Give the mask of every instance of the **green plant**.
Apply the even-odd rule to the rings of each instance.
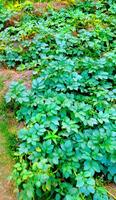
[[[88,12],[86,13],[80,2],[80,7],[75,8],[63,9],[58,12],[52,10],[42,15],[36,16],[34,12],[29,10],[22,14],[21,19],[18,21],[14,20],[13,26],[9,24],[9,27],[0,33],[0,39],[1,53],[0,62],[7,64],[8,68],[15,67],[21,70],[28,69],[36,69],[37,72],[43,67],[47,66],[51,60],[57,60],[60,55],[72,58],[71,59],[79,61],[79,56],[82,59],[86,57],[93,57],[96,59],[105,53],[113,50],[115,44],[113,41],[115,36],[113,32],[114,32],[115,22],[115,16],[109,8],[109,15],[105,14],[103,9],[102,13],[102,7],[106,9],[104,5],[98,3],[98,5],[90,4],[90,7],[86,6],[86,1],[85,3],[85,8],[88,8]],[[99,12],[94,10],[95,5]]]
[[[11,67],[17,64],[20,69],[28,68],[32,67],[35,71],[37,77],[33,80],[31,89],[27,90],[23,83],[13,82],[6,96],[6,101],[15,103],[18,108],[17,114],[18,120],[25,120],[25,128],[19,132],[19,139],[20,143],[17,154],[17,163],[13,172],[13,176],[19,190],[19,199],[28,199],[65,200],[80,200],[84,199],[91,200],[109,200],[107,192],[102,185],[98,184],[97,177],[101,175],[106,179],[116,182],[116,161],[115,118],[116,120],[114,103],[116,95],[115,84],[115,67],[116,61],[114,39],[114,9],[112,9],[112,1],[78,1],[78,6],[67,9],[60,10],[59,12],[52,10],[39,17],[28,14],[24,15],[22,20],[14,29],[8,28],[6,32],[2,33],[2,38],[6,33],[10,39],[9,43],[11,46],[5,48],[2,55],[4,61]],[[17,42],[18,48],[12,51],[13,39]],[[16,31],[15,37],[10,37],[12,31]],[[6,54],[9,52],[10,47],[10,56]]]
[[[108,178],[115,180],[115,144],[114,123],[115,115],[113,101],[113,91],[110,97],[110,90],[103,88],[107,85],[111,84],[110,79],[108,81],[106,75],[100,78],[101,70],[99,72],[94,71],[95,74],[90,78],[90,77],[85,76],[86,69],[79,74],[76,71],[74,63],[70,60],[65,59],[59,61],[50,63],[46,70],[42,70],[41,75],[33,81],[31,90],[27,92],[26,88],[18,83],[13,83],[10,88],[10,90],[6,97],[7,103],[13,98],[21,108],[17,113],[20,120],[25,120],[28,128],[21,130],[19,134],[19,139],[22,141],[19,147],[19,155],[21,158],[21,163],[16,165],[16,170],[14,170],[14,178],[16,178],[18,185],[22,184],[24,190],[21,194],[28,198],[36,195],[40,198],[43,198],[42,190],[45,192],[46,198],[57,199],[57,195],[61,200],[64,196],[64,199],[70,198],[75,199],[80,192],[87,196],[93,194],[94,198],[97,199],[97,189],[94,177],[96,173],[103,173],[108,176]],[[30,162],[28,162],[23,159],[26,156]],[[24,168],[20,167],[24,164]],[[72,190],[74,194],[70,194]],[[90,70],[89,65],[87,70]],[[18,170],[17,165],[20,166]],[[113,67],[111,71],[113,72]]]

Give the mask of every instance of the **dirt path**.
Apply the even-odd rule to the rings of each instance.
[[[28,71],[21,73],[14,71],[15,70],[0,69],[0,200],[16,200],[16,194],[14,188],[15,188],[9,179],[9,177],[11,174],[14,162],[12,154],[13,153],[12,148],[12,147],[16,145],[14,144],[15,140],[14,138],[16,138],[17,128],[19,128],[19,126],[12,112],[8,110],[6,104],[4,100],[4,94],[5,94],[10,83],[15,80],[24,80],[25,85],[28,87],[30,87],[32,71]]]
[[[109,194],[113,199],[114,200],[116,200],[116,184],[112,183],[110,183],[106,185],[106,188]]]
[[[12,137],[13,138],[15,127],[15,122],[13,125],[13,122],[11,127],[10,119],[11,115],[11,113],[9,117],[8,115],[10,114],[6,112],[5,105],[3,99],[2,92],[0,92],[0,200],[16,200],[13,187],[11,181],[8,179],[11,174],[12,169],[13,165],[13,158],[11,155],[11,150],[9,145],[12,144],[13,140],[11,141]],[[12,127],[12,130],[10,130],[11,128]]]
[[[8,179],[9,175],[11,174],[12,168],[13,163],[11,158],[8,154],[7,150],[7,146],[5,136],[4,138],[1,134],[1,130],[0,132],[0,200],[15,200],[16,198],[14,192],[14,190],[12,184]]]
[[[23,80],[25,85],[26,85],[27,88],[29,88],[31,84],[32,71],[30,70],[25,71],[21,72],[16,71],[14,70],[1,68],[0,71],[0,77],[3,77],[4,80],[3,80],[5,87],[5,88],[9,88],[8,87],[12,81],[14,81]]]

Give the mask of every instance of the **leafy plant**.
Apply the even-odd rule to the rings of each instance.
[[[103,9],[106,9],[106,4],[102,5],[100,2],[94,5],[94,3],[90,1],[90,7],[85,1],[84,4],[85,8],[82,7],[82,3],[78,3],[78,7],[66,9],[62,9],[58,12],[51,10],[48,12],[38,16],[32,10],[31,12],[27,10],[24,14],[23,12],[21,19],[14,24],[9,26],[6,30],[1,31],[0,36],[1,55],[0,60],[2,63],[6,63],[10,67],[17,67],[21,70],[28,69],[36,69],[37,73],[43,67],[47,66],[51,60],[57,60],[61,56],[70,57],[70,58],[79,62],[86,57],[91,57],[96,59],[102,55],[113,50],[116,44],[113,41],[115,36],[114,32],[115,22],[115,17],[114,13],[110,14],[110,8],[108,9],[109,15],[105,14]],[[84,11],[82,10],[88,7],[88,11]],[[94,10],[95,5],[99,11]]]
[[[2,38],[6,35],[11,39],[5,43],[10,45],[3,50],[2,59],[11,67],[17,66],[21,69],[33,68],[37,77],[33,80],[31,89],[29,90],[21,83],[13,82],[6,96],[6,101],[15,103],[18,107],[17,118],[25,121],[25,128],[20,130],[19,135],[19,145],[17,155],[17,163],[13,172],[13,176],[19,190],[19,199],[30,199],[79,200],[85,199],[92,200],[105,200],[109,199],[107,192],[102,185],[98,185],[97,177],[102,175],[106,178],[112,181],[116,182],[116,160],[115,151],[116,153],[115,114],[115,106],[114,104],[116,95],[115,84],[115,67],[116,61],[114,39],[114,8],[112,12],[112,1],[78,1],[78,6],[67,9],[63,9],[58,12],[52,10],[42,16],[36,17],[29,14],[24,15],[21,21],[14,28],[10,27],[3,33],[2,31]],[[13,47],[13,41],[17,42],[17,49]],[[10,53],[12,59],[8,59],[7,53]],[[16,33],[15,36],[11,34],[12,31]]]

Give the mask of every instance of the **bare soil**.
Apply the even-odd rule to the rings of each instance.
[[[11,174],[14,163],[13,157],[9,154],[9,149],[8,145],[9,145],[7,140],[3,132],[4,132],[12,134],[21,128],[23,125],[17,122],[13,117],[13,113],[9,111],[9,113],[4,113],[7,112],[3,110],[3,112],[0,117],[0,200],[16,200],[16,189],[14,189],[15,187],[11,181],[10,181],[9,177]],[[24,80],[23,81],[27,88],[29,88],[31,85],[31,81],[32,71],[18,72],[14,71],[16,70],[11,70],[2,68],[0,70],[0,78],[2,78],[4,86],[3,87],[0,91],[0,103],[2,106],[3,97],[8,88],[8,87],[12,81]]]
[[[5,138],[3,137],[1,133],[0,134],[0,200],[15,200],[16,198],[16,196],[12,182],[9,179],[9,177],[11,173],[13,165],[13,162],[11,158],[8,154],[6,144],[7,146]]]
[[[30,70],[25,71],[21,72],[17,72],[19,71],[9,69],[1,68],[0,71],[0,76],[4,77],[4,83],[6,88],[8,88],[8,87],[12,81],[17,81],[22,80],[27,88],[30,88],[31,84],[32,71]]]
[[[115,200],[116,200],[116,184],[112,183],[110,183],[106,185],[106,188],[110,196]]]

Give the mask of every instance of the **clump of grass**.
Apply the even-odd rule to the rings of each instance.
[[[5,140],[5,147],[8,154],[12,156],[16,146],[16,123],[14,119],[14,114],[8,110],[4,97],[4,88],[5,90],[4,83],[4,78],[0,76],[0,134]]]
[[[16,145],[16,141],[15,136],[13,132],[9,131],[9,125],[7,120],[3,121],[0,120],[0,134],[2,134],[2,135],[5,139],[5,146],[6,150],[9,155],[13,156],[13,152]]]
[[[4,86],[3,80],[4,81],[3,77],[0,77],[0,89],[1,91]]]

